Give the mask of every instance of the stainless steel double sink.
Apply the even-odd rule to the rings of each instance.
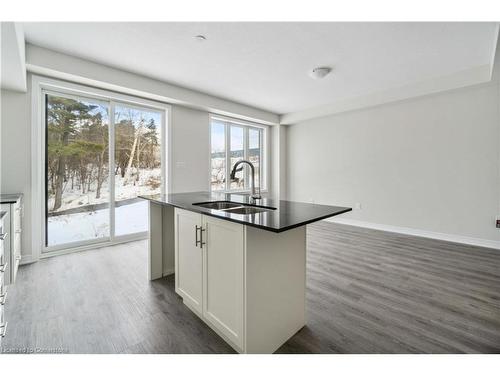
[[[249,215],[257,213],[275,210],[277,208],[271,207],[266,207],[228,201],[213,201],[209,202],[205,202],[197,203],[192,204],[198,206],[205,208],[222,211],[229,213],[243,215]]]

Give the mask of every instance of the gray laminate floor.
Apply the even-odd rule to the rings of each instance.
[[[279,353],[500,353],[500,251],[321,222],[308,227],[307,325],[279,349]],[[146,281],[146,241],[133,243],[56,257],[21,267],[16,285],[9,290],[6,312],[9,323],[7,336],[3,343],[3,351],[43,350],[79,353],[233,353],[232,349],[182,304],[181,299],[175,294],[173,276],[150,283]]]

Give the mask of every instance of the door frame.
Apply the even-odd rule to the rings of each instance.
[[[45,241],[45,192],[46,132],[44,95],[47,91],[55,94],[74,96],[108,102],[110,111],[109,131],[110,153],[109,164],[114,164],[114,129],[113,104],[117,103],[151,109],[162,112],[161,136],[162,144],[161,154],[162,160],[161,172],[164,177],[162,183],[162,194],[169,193],[171,188],[172,166],[172,128],[171,123],[172,109],[170,104],[150,100],[83,85],[76,84],[42,76],[32,75],[31,84],[32,98],[31,161],[31,189],[32,211],[32,245],[33,261],[46,257],[90,249],[136,240],[147,238],[148,232],[136,233],[117,237],[112,235],[112,228],[110,228],[110,236],[100,239],[72,242],[70,246],[64,245],[46,246]],[[110,203],[110,225],[114,225],[114,198]],[[114,180],[110,173],[110,189],[114,189]]]

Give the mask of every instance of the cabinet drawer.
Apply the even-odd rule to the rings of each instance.
[[[7,293],[6,289],[0,292],[0,306],[4,307],[6,303],[7,297]]]

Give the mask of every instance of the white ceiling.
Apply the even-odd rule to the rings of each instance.
[[[175,84],[280,114],[302,111],[323,105],[437,78],[492,63],[496,45],[497,23],[23,23],[26,39],[29,43]],[[323,80],[313,80],[307,74],[312,68],[323,65],[334,66],[333,73]],[[192,37],[201,33],[208,38],[204,43]]]

